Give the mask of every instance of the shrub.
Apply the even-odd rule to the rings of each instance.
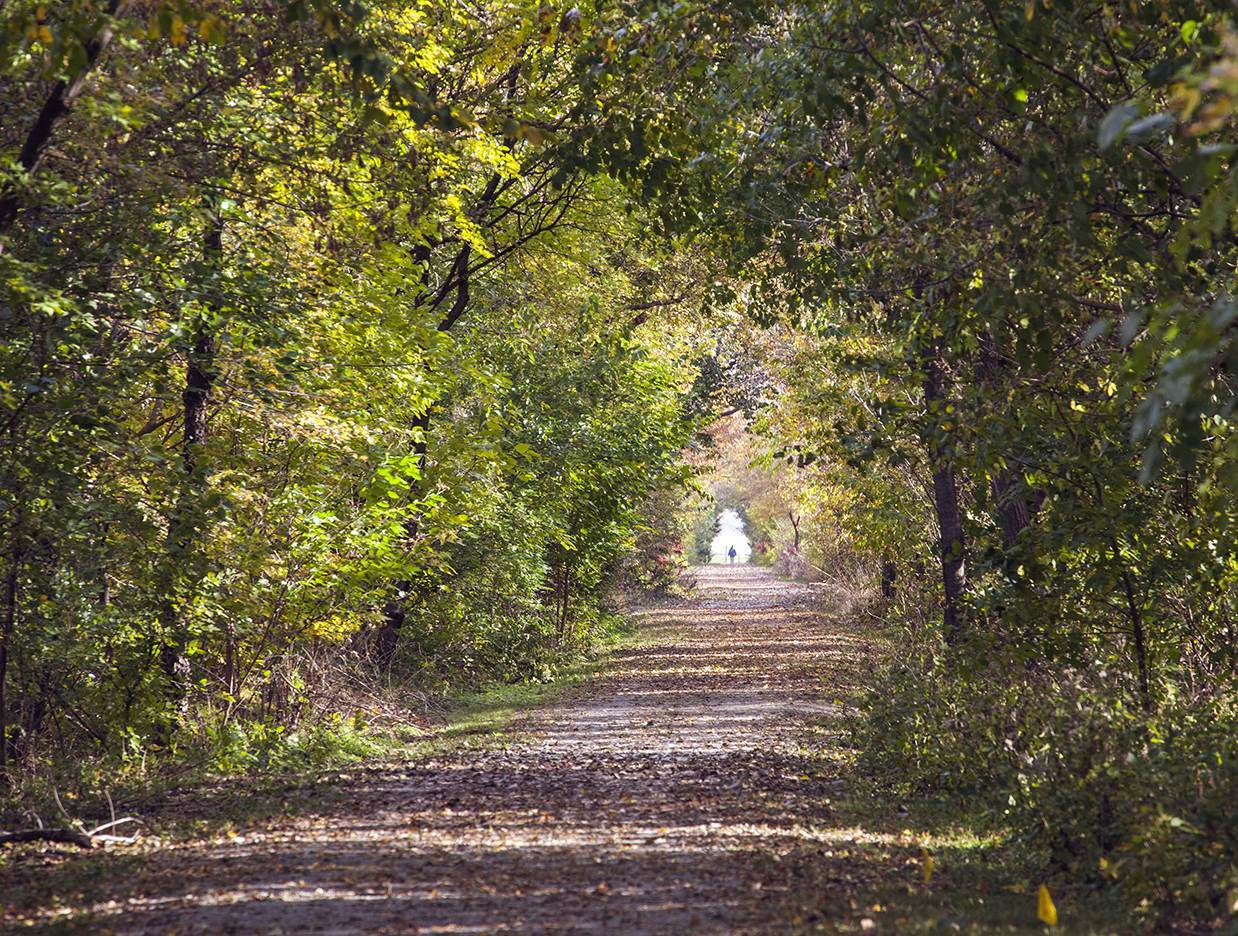
[[[1062,875],[1074,884],[1115,890],[1127,905],[1156,922],[1175,917],[1213,918],[1223,914],[1238,882],[1238,826],[1233,819],[1233,804],[1238,801],[1238,725],[1232,692],[1222,692],[1203,698],[1178,698],[1148,716],[1101,673],[1070,671],[1050,675],[1031,666],[1017,670],[1008,660],[977,673],[954,672],[939,660],[926,658],[893,666],[871,692],[854,730],[863,765],[883,786],[903,794],[940,795],[971,803],[992,826],[1008,831],[1045,873]]]

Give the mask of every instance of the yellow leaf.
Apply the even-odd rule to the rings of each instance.
[[[1039,888],[1037,904],[1037,918],[1048,926],[1056,926],[1058,921],[1056,908],[1046,886],[1042,884]]]
[[[40,26],[37,31],[38,38],[44,45],[51,45],[54,40],[53,34],[49,27],[45,26]]]
[[[1027,21],[1030,22],[1033,20],[1036,6],[1036,0],[1027,0],[1025,8],[1025,13]]]
[[[187,34],[186,25],[183,19],[178,15],[173,17],[169,37],[171,43],[175,46],[181,46],[186,40]]]
[[[924,883],[930,884],[934,869],[934,858],[926,852],[924,852],[922,870]]]

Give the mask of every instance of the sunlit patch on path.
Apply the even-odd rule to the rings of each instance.
[[[790,932],[855,919],[854,882],[871,872],[847,848],[892,844],[892,838],[852,828],[831,813],[830,798],[846,781],[842,768],[805,750],[810,731],[814,746],[837,744],[844,701],[870,670],[867,642],[830,613],[814,609],[811,591],[749,566],[699,568],[699,597],[689,603],[639,612],[645,643],[616,653],[604,673],[568,701],[530,716],[518,743],[504,750],[454,753],[432,761],[364,773],[347,782],[345,797],[318,814],[281,820],[238,837],[165,849],[92,909],[91,924],[120,932],[319,932],[478,933],[498,931],[656,933]]]
[[[717,532],[710,544],[710,562],[725,564],[733,562],[746,563],[750,560],[752,551],[750,540],[745,531],[745,522],[735,509],[728,509],[721,512],[717,519]],[[730,555],[732,549],[735,553],[734,557]]]

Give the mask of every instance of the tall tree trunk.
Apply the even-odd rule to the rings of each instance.
[[[0,596],[0,775],[4,771],[9,761],[13,745],[9,735],[7,684],[7,674],[10,646],[16,620],[19,572],[22,558],[18,537],[15,533],[6,563],[2,592]]]
[[[562,596],[558,627],[559,642],[565,642],[568,634],[570,601],[571,593],[571,566],[566,557],[561,568],[561,578]]]
[[[1124,592],[1128,605],[1128,612],[1132,628],[1132,638],[1136,661],[1139,698],[1143,710],[1150,713],[1153,708],[1150,686],[1149,671],[1147,656],[1145,629],[1141,611],[1136,600],[1133,583],[1129,571],[1124,569],[1122,575]]]
[[[27,173],[33,173],[38,167],[49,145],[55,127],[72,108],[84,89],[87,78],[100,57],[112,42],[115,32],[106,24],[95,36],[85,43],[85,57],[76,74],[69,80],[60,80],[56,83],[27,134],[18,158],[18,164]],[[19,205],[20,193],[16,184],[10,183],[0,188],[0,235],[6,234],[14,225]],[[123,16],[131,4],[125,0],[111,0],[105,12],[107,17],[112,18]]]
[[[928,441],[929,456],[933,474],[934,504],[940,532],[940,556],[944,603],[944,636],[948,645],[955,645],[961,639],[964,627],[962,601],[966,586],[965,543],[953,455],[940,427],[941,419],[945,414],[944,376],[936,349],[929,349],[923,360],[923,392],[933,426]]]
[[[182,400],[184,413],[181,448],[182,476],[179,493],[169,523],[167,592],[161,614],[162,638],[160,658],[169,700],[174,706],[182,706],[189,688],[189,664],[185,654],[188,636],[182,609],[196,588],[199,577],[196,568],[207,483],[200,456],[208,437],[207,411],[216,376],[216,346],[215,323],[199,313],[187,360]],[[223,225],[218,212],[213,210],[203,240],[203,256],[208,276],[215,278],[221,268]],[[217,299],[212,298],[207,305],[213,309],[218,307]]]
[[[387,666],[393,661],[399,640],[399,636],[407,619],[407,599],[412,587],[411,581],[403,578],[392,585],[393,595],[382,608],[383,619],[376,632],[370,648],[370,656],[382,665]],[[428,406],[414,421],[413,428],[418,430],[418,437],[414,442],[413,450],[423,477],[428,463],[428,439],[431,417]],[[456,300],[452,307],[457,321],[468,302],[467,254],[464,254],[463,278],[459,281]],[[409,543],[415,539],[419,531],[419,524],[416,517],[411,517],[404,521],[404,533]],[[429,263],[429,248],[417,247],[418,260]],[[439,324],[439,331],[449,331],[454,320],[444,326],[446,319]],[[415,303],[419,306],[423,303],[424,291]],[[458,269],[458,260],[452,269]]]
[[[990,485],[991,492],[997,512],[998,523],[1004,544],[1008,547],[1013,545],[1020,533],[1031,524],[1032,512],[1028,499],[1024,496],[1016,474],[1008,469],[1002,469],[992,479]]]
[[[1111,534],[1109,538],[1110,550],[1113,562],[1118,566],[1131,627],[1131,637],[1135,658],[1139,701],[1142,708],[1150,713],[1154,707],[1151,694],[1145,627],[1142,612],[1135,593],[1135,584],[1129,568],[1122,556],[1117,539]],[[1101,485],[1097,479],[1096,484],[1099,505],[1103,496]]]

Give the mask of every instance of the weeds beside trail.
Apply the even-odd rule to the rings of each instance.
[[[813,591],[753,567],[700,568],[697,599],[635,612],[641,639],[619,649],[555,701],[527,711],[503,734],[507,714],[529,700],[508,698],[481,705],[407,762],[345,770],[326,783],[277,791],[247,820],[176,842],[70,856],[34,847],[14,857],[0,877],[0,889],[18,899],[2,921],[8,925],[60,923],[120,932],[574,932],[604,930],[620,933],[902,931],[953,922],[980,932],[1035,923],[1033,897],[977,877],[963,856],[982,852],[987,843],[960,833],[930,834],[899,803],[870,800],[851,771],[845,728],[849,707],[876,665],[874,643],[844,618],[815,607]],[[925,884],[924,855],[937,854],[937,874]],[[952,882],[952,856],[964,877]]]

